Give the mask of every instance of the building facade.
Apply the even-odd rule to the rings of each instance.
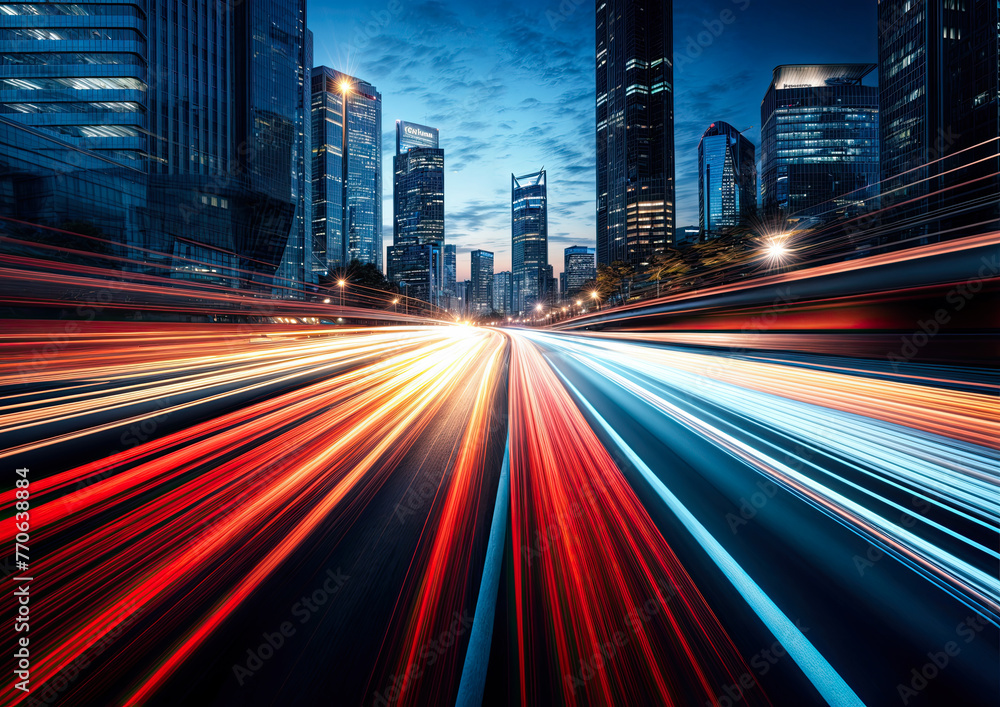
[[[598,3],[596,17],[597,234],[597,262],[605,264],[620,260],[638,264],[672,244],[675,226],[673,56],[672,2],[668,0],[608,0]]]
[[[374,263],[381,271],[383,264],[382,228],[383,224],[381,155],[382,145],[382,95],[369,83],[321,65],[313,70],[311,91],[312,123],[314,134],[312,148],[314,203],[312,238],[317,254],[314,262],[326,272],[346,266],[356,259],[360,264]]]
[[[446,244],[444,247],[444,283],[443,287],[445,294],[451,297],[457,297],[457,292],[456,280],[457,278],[457,250],[455,244]]]
[[[756,213],[757,175],[754,145],[737,130],[727,123],[717,120],[703,134],[698,146],[699,188],[699,210],[700,230],[706,240],[716,237],[741,225],[748,225]]]
[[[862,85],[863,78],[876,68],[874,64],[830,64],[826,65],[782,65],[774,69],[771,83],[761,104],[761,147],[760,160],[761,206],[764,217],[795,220],[805,218],[828,220],[865,210],[878,198],[879,132],[878,87]]]
[[[396,121],[396,153],[394,157],[393,230],[394,242],[390,249],[387,277],[395,283],[407,282],[414,296],[436,305],[440,304],[444,285],[444,151],[438,147],[438,133],[436,129],[403,121]],[[430,263],[430,272],[425,275],[423,268],[411,270],[407,263]]]
[[[472,311],[481,315],[489,314],[493,307],[494,253],[483,250],[473,250],[471,253]]]
[[[581,291],[584,284],[596,278],[595,248],[580,246],[572,246],[564,249],[564,268],[561,276],[562,282],[562,293],[564,297],[572,296]]]
[[[513,313],[512,300],[512,273],[509,271],[502,271],[494,274],[493,281],[493,310],[505,316],[509,316]]]
[[[0,12],[0,113],[56,137],[76,152],[80,165],[108,164],[103,158],[129,165],[126,192],[134,194],[136,172],[143,174],[144,196],[139,205],[131,197],[119,240],[128,247],[123,254],[139,261],[130,266],[148,273],[270,292],[291,236],[295,244],[286,272],[296,271],[291,290],[301,290],[303,228],[308,224],[308,180],[305,171],[304,89],[309,50],[304,0],[251,0],[234,4],[189,3],[182,0],[152,0],[132,3],[39,3],[5,4]],[[39,210],[51,225],[65,220],[71,197]],[[86,175],[74,175],[60,190],[92,182]],[[87,204],[94,195],[80,192],[76,200]],[[2,159],[17,157],[5,147]]]
[[[1000,198],[1000,162],[998,102],[1000,71],[998,57],[998,3],[988,0],[963,0],[959,2],[933,2],[926,0],[881,0],[878,4],[878,32],[882,210],[896,221],[909,221],[915,225],[889,236],[893,240],[920,242],[951,238],[996,228]]]
[[[538,172],[518,177],[512,174],[512,248],[513,310],[522,312],[545,297],[548,292],[551,270],[548,266],[547,191],[546,173],[543,169]]]

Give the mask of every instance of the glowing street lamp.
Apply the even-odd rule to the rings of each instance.
[[[340,306],[343,307],[343,299],[344,289],[346,285],[346,280],[340,279],[337,284],[340,290]]]
[[[325,304],[329,304],[331,301],[332,300],[328,297],[323,300],[324,305]]]
[[[771,236],[762,249],[763,256],[766,262],[773,266],[780,266],[787,258],[792,253],[786,245],[788,234],[783,233]]]
[[[592,299],[596,301],[598,310],[600,310],[600,299],[599,292],[595,290],[590,293],[592,294],[591,295]]]

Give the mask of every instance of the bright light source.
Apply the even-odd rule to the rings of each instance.
[[[580,300],[576,300],[575,304],[578,306],[580,306],[582,305],[582,301]]]
[[[342,288],[346,285],[346,281],[342,279],[337,282],[338,286]]]
[[[542,303],[541,305],[540,303],[536,305],[536,311],[537,311],[541,312],[543,308]]]
[[[596,300],[599,296],[599,293],[596,291],[592,291],[591,293],[591,297]]]
[[[353,87],[352,83],[348,80],[344,79],[345,80],[341,80],[338,87],[339,87],[340,92],[345,94],[351,91]]]
[[[328,304],[331,302],[330,298],[325,298],[323,301],[323,303]]]
[[[398,304],[399,299],[394,299],[392,302],[394,305],[397,304]]]

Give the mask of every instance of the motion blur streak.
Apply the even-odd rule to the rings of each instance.
[[[165,397],[226,384],[235,389],[258,376],[281,380],[283,371],[307,370],[320,380],[98,461],[37,481],[32,517],[38,542],[74,536],[31,566],[46,602],[38,604],[32,621],[47,638],[44,649],[33,655],[32,676],[41,685],[126,620],[141,616],[152,624],[139,644],[185,629],[169,649],[122,703],[143,704],[187,657],[326,520],[346,495],[359,485],[376,487],[384,481],[386,467],[377,463],[387,454],[407,448],[464,377],[483,367],[495,371],[500,334],[471,330],[438,328],[408,333],[405,346],[398,346],[399,332],[339,339],[329,338],[281,344],[261,355],[244,345],[231,355],[251,363],[227,368],[222,381],[214,371],[218,362],[189,357],[150,363],[155,377],[175,376],[171,381],[146,385],[144,397]],[[157,643],[139,649],[116,645],[117,659],[109,671],[121,675]],[[327,377],[334,366],[369,356],[376,350],[384,357],[335,377]],[[103,409],[97,394],[76,404],[94,413]],[[75,484],[82,486],[75,494],[56,498],[50,493]],[[43,423],[13,412],[20,424]],[[234,558],[253,559],[244,572]],[[111,384],[118,386],[129,382],[124,373]],[[81,427],[80,435],[94,432],[92,427]],[[6,685],[4,700],[14,697]],[[46,443],[65,442],[65,435]]]
[[[491,422],[491,403],[502,381],[500,377],[502,365],[506,358],[506,345],[501,334],[490,332],[483,340],[493,348],[478,361],[476,371],[453,370],[453,375],[460,377],[475,375],[479,378],[474,406],[451,475],[444,477],[436,492],[442,505],[440,512],[429,518],[422,533],[430,538],[426,557],[416,558],[411,569],[418,575],[416,594],[403,636],[395,674],[405,679],[397,684],[399,704],[444,704],[455,699],[454,684],[463,657],[455,651],[435,662],[434,678],[421,680],[412,689],[405,678],[422,659],[421,652],[435,637],[447,632],[456,615],[467,609],[473,597],[467,595],[471,577],[476,524],[480,516],[477,502],[483,494],[484,473],[487,465],[487,434]]]
[[[735,683],[748,669],[723,627],[538,349],[523,335],[513,334],[510,396],[512,527],[520,699],[521,704],[657,704],[686,705],[714,699],[716,685]],[[767,702],[760,690],[747,695],[751,703]]]
[[[994,535],[1000,531],[1000,454],[994,449],[974,444],[979,429],[997,430],[997,408],[993,396],[853,377],[847,375],[655,349],[606,341],[592,342],[536,334],[548,346],[563,350],[604,378],[668,416],[710,440],[778,484],[897,555],[917,571],[945,587],[995,624],[1000,624],[1000,580],[985,569],[1000,560],[998,551],[923,514],[911,514],[921,524],[911,532],[875,509],[890,507],[898,512],[906,510],[878,489],[888,486],[921,495],[931,506],[977,525]],[[757,424],[784,439],[839,456],[854,478],[800,458],[796,468],[773,458],[780,446],[720,417],[715,411],[720,409]],[[996,445],[996,433],[986,436]]]

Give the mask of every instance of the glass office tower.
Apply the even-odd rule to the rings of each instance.
[[[303,12],[302,19],[305,41],[303,52],[303,63],[299,66],[298,77],[301,98],[296,113],[296,130],[293,163],[292,195],[295,205],[295,215],[275,281],[275,295],[282,298],[303,299],[319,280],[313,271],[311,250],[312,246],[311,111],[311,74],[313,33],[304,27],[305,17]]]
[[[707,240],[718,236],[737,226],[747,225],[756,212],[757,177],[754,145],[730,124],[720,121],[711,124],[703,135],[698,148],[699,183],[699,215],[702,237]]]
[[[564,269],[562,275],[562,295],[567,296],[574,295],[580,291],[585,283],[596,278],[595,248],[580,246],[572,246],[564,249]]]
[[[30,2],[0,4],[0,111],[10,119],[57,136],[70,145],[89,150],[139,169],[145,169],[148,67],[147,54],[147,0],[113,3],[84,0],[71,3]]]
[[[313,240],[317,251],[315,263],[325,271],[345,266],[355,259],[363,264],[374,263],[382,270],[382,214],[381,131],[382,109],[381,94],[369,83],[322,65],[314,69],[312,83],[314,190],[314,211]],[[346,133],[346,171],[342,150]]]
[[[504,271],[494,274],[493,283],[493,310],[504,315],[510,315],[513,311],[511,302],[512,296],[512,273],[509,271]]]
[[[251,275],[245,275],[246,286],[270,285],[270,279],[282,257],[294,223],[297,204],[293,183],[297,178],[297,151],[301,144],[300,135],[303,92],[301,70],[306,63],[305,0],[245,0],[234,5],[234,72],[235,80],[233,122],[234,155],[241,193],[237,205],[235,239],[242,269]]]
[[[761,105],[762,130],[760,164],[762,210],[766,216],[777,216],[794,220],[806,217],[828,220],[862,209],[878,197],[879,131],[878,87],[862,85],[863,78],[875,69],[875,64],[831,64],[827,65],[784,65],[774,68],[772,80]]]
[[[512,198],[511,202],[512,232],[513,309],[522,313],[545,297],[550,286],[551,269],[548,265],[547,196],[546,173],[543,169],[538,172],[518,177],[512,174]]]
[[[443,287],[446,294],[451,297],[457,297],[457,292],[456,282],[457,274],[457,252],[455,244],[448,244],[444,246],[444,282]]]
[[[472,250],[471,255],[471,272],[472,292],[471,311],[480,314],[487,314],[493,309],[494,253],[483,250]]]
[[[998,3],[994,0],[964,0],[939,3],[922,0],[881,0],[878,4],[879,95],[880,105],[882,210],[897,222],[912,220],[916,225],[892,235],[895,240],[913,237],[914,243],[955,237],[997,228],[1000,206],[1000,162],[998,96],[1000,89],[1000,55],[998,51]]]
[[[389,248],[388,279],[399,284],[405,282],[410,295],[434,304],[439,304],[444,286],[444,151],[438,147],[438,130],[404,121],[396,121],[396,154],[394,158],[394,219],[393,226],[394,244]]]
[[[607,264],[618,260],[641,264],[673,242],[675,212],[674,205],[674,151],[672,2],[668,0],[607,0],[598,3],[596,18],[597,227],[597,262]]]
[[[145,174],[145,204],[129,222],[127,242],[150,249],[141,268],[151,273],[204,280],[268,291],[295,222],[297,209],[304,206],[301,168],[306,137],[302,122],[303,74],[307,53],[304,0],[249,0],[239,3],[193,3],[182,0],[151,0],[147,2],[6,4],[0,7],[1,76],[0,111],[59,136],[71,147],[135,165]],[[98,164],[84,156],[80,164]]]

